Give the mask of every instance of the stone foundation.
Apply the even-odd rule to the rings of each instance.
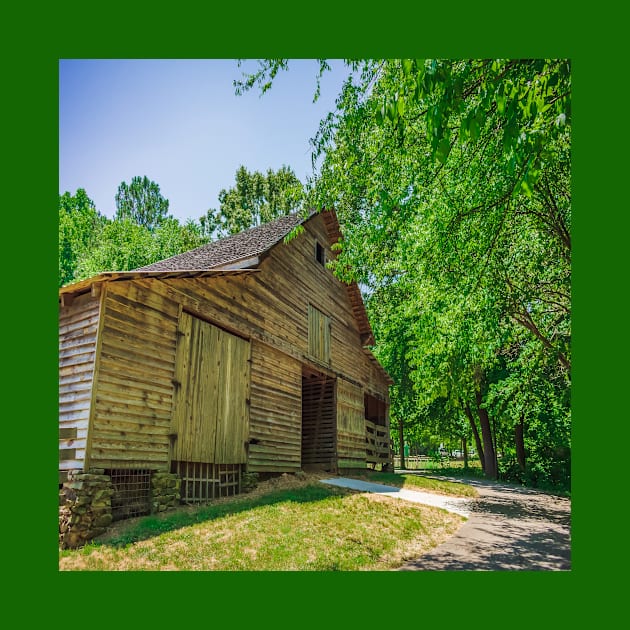
[[[74,470],[68,472],[68,480],[64,483],[60,493],[59,524],[59,544],[61,548],[73,548],[81,546],[88,542],[93,538],[105,532],[112,520],[111,507],[111,497],[113,493],[110,477],[104,474],[104,469],[93,469],[86,473]]]
[[[60,491],[59,522],[59,545],[62,549],[79,547],[105,532],[112,521],[111,499],[114,493],[110,477],[104,474],[104,469],[91,469],[87,472],[76,470],[69,471],[67,480]],[[181,480],[178,475],[165,472],[154,472],[151,476],[151,513],[158,513],[179,505]]]
[[[178,505],[180,500],[180,492],[181,480],[177,474],[162,472],[154,472],[151,478],[151,501],[152,513],[160,512]]]

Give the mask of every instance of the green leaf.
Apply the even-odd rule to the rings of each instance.
[[[422,75],[423,74],[419,73],[416,80],[416,85],[414,93],[414,97],[416,101],[420,101],[422,97],[423,93],[422,80]]]
[[[509,175],[513,175],[515,171],[516,167],[516,159],[514,155],[512,155],[508,161],[507,168],[508,173]],[[504,150],[506,150],[505,145],[504,146]]]
[[[377,107],[375,115],[376,119],[378,125],[382,125],[383,123],[385,107],[384,105],[380,107]]]
[[[464,116],[461,120],[459,132],[461,138],[464,140],[468,139],[469,135],[469,131],[470,121],[468,117]]]
[[[532,191],[528,182],[526,178],[521,181],[521,189],[526,195],[526,196],[531,198],[532,194]]]
[[[480,126],[478,122],[476,117],[470,121],[469,130],[470,135],[473,141],[475,141],[479,138],[480,132]]]
[[[448,138],[444,137],[439,141],[436,152],[436,156],[439,161],[443,164],[445,163],[447,159],[451,149],[450,143]]]
[[[403,116],[405,109],[405,101],[404,99],[401,95],[398,99],[397,104],[397,111],[400,116]]]
[[[393,122],[395,122],[398,116],[397,117],[397,112],[395,102],[394,104],[393,102],[388,104],[387,109],[387,117]]]

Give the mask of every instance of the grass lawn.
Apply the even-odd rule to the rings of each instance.
[[[431,471],[440,474],[444,471],[448,473],[453,470],[459,470],[466,473],[463,459],[442,458],[441,460],[414,457],[413,456],[405,459],[406,470]],[[474,475],[483,472],[479,458],[469,459],[467,470],[468,473]],[[395,456],[394,459],[394,465],[396,469],[400,469],[400,458]]]
[[[138,571],[146,570],[319,571],[387,570],[400,566],[405,560],[417,557],[449,538],[465,521],[463,517],[440,509],[377,495],[368,495],[324,485],[311,478],[301,482],[289,474],[285,483],[272,480],[261,484],[255,493],[221,500],[203,507],[186,507],[170,512],[118,522],[107,535],[81,549],[59,551],[59,570]],[[405,488],[414,482],[404,479]],[[451,484],[463,490],[462,484]],[[378,475],[369,477],[377,482]]]
[[[352,477],[383,484],[415,490],[419,490],[441,494],[460,497],[477,497],[478,493],[476,489],[463,483],[459,483],[442,480],[422,475],[414,474],[380,472],[368,470],[359,475],[353,474]]]

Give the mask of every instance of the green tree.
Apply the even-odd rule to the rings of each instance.
[[[151,262],[162,260],[196,248],[208,242],[209,239],[203,234],[200,225],[192,220],[187,220],[184,224],[180,224],[178,220],[172,217],[167,217],[154,232],[150,254]]]
[[[152,253],[153,249],[152,236],[147,228],[134,222],[129,218],[122,218],[109,222],[100,233],[97,241],[91,249],[82,256],[77,265],[77,278],[81,279],[91,277],[105,271],[124,271],[133,269],[153,262]]]
[[[400,307],[404,297],[399,294],[399,285],[380,286],[365,296],[365,305],[373,331],[379,342],[374,349],[377,358],[394,381],[390,391],[390,423],[393,442],[397,441],[401,460],[401,468],[405,469],[405,442],[413,428],[418,422],[420,409],[417,403],[417,396],[411,374],[412,367],[409,361],[409,354],[414,342],[413,335],[400,324]]]
[[[198,247],[207,242],[197,225],[191,221],[182,226],[176,218],[169,217],[162,220],[161,224],[152,231],[128,218],[114,220],[107,224],[100,233],[98,239],[92,248],[82,256],[77,265],[77,278],[87,278],[104,271],[126,271],[135,269]]]
[[[104,271],[128,271],[170,257],[200,246],[209,241],[201,225],[191,220],[182,225],[178,220],[167,214],[168,202],[160,193],[159,186],[145,178],[134,177],[129,186],[124,182],[120,185],[116,196],[117,210],[115,218],[110,221],[96,212],[94,205],[81,188],[73,198],[67,192],[60,200],[60,279],[79,280],[92,276]]]
[[[75,279],[76,268],[79,260],[91,247],[99,233],[108,220],[96,210],[94,203],[88,196],[84,189],[79,188],[73,196],[68,191],[59,196],[59,286],[69,283]]]
[[[401,361],[400,347],[390,340],[405,338],[404,360],[413,386],[419,421],[428,422],[437,403],[455,427],[467,416],[487,475],[495,478],[499,472],[497,446],[514,428],[514,450],[520,426],[531,453],[540,454],[540,468],[549,471],[553,455],[542,447],[544,436],[554,434],[555,443],[570,445],[569,414],[571,314],[570,67],[566,60],[402,60],[346,61],[349,73],[334,110],[323,120],[313,142],[313,162],[322,164],[308,187],[308,202],[316,207],[335,207],[345,234],[333,266],[340,279],[358,281],[379,297],[370,311],[371,319],[387,318],[387,327],[375,327],[376,354],[390,370]],[[289,67],[285,59],[260,62],[259,71],[237,87],[241,90],[257,85],[268,89],[275,71]],[[535,391],[524,416],[514,403]],[[516,362],[504,358],[515,347],[527,348]],[[402,389],[394,387],[392,401],[393,409]],[[542,386],[551,380],[555,387]]]
[[[270,221],[299,209],[303,198],[303,186],[290,167],[282,166],[277,172],[269,168],[265,174],[258,171],[249,172],[243,165],[236,170],[234,186],[228,189],[222,189],[219,194],[219,209],[210,209],[200,222],[204,234],[224,237]]]
[[[159,185],[146,177],[134,176],[129,184],[122,182],[119,186],[115,198],[117,210],[115,216],[116,220],[129,219],[138,225],[145,227],[150,231],[154,230],[168,217],[169,201],[162,196]]]

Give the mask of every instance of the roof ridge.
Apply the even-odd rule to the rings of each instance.
[[[265,252],[279,242],[296,227],[312,217],[317,212],[311,211],[307,217],[301,210],[277,218],[272,221],[248,228],[240,232],[210,242],[193,249],[138,268],[132,271],[143,271],[205,269],[210,269],[231,263],[246,258],[254,257]]]

